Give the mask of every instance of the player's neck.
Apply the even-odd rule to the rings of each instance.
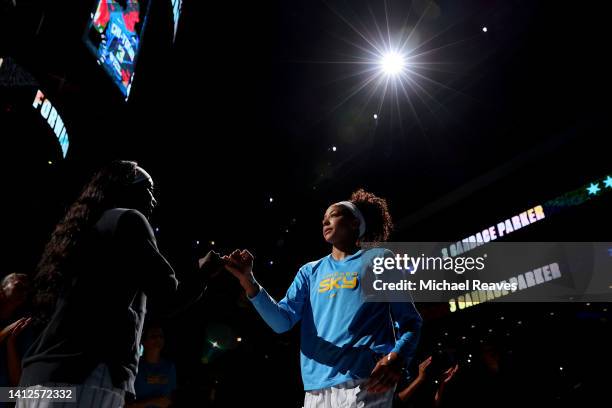
[[[360,248],[354,243],[340,244],[334,244],[332,248],[332,257],[336,260],[342,260],[349,256],[355,254]]]

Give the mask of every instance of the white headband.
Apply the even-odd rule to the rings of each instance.
[[[138,166],[136,168],[136,173],[137,173],[135,178],[132,182],[132,184],[137,184],[144,181],[147,181],[152,184],[152,179],[150,175],[142,168]]]
[[[362,213],[355,204],[349,201],[342,201],[334,204],[335,205],[342,206],[348,209],[359,222],[359,239],[365,234],[366,228],[366,223]]]

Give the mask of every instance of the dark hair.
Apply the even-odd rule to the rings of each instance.
[[[63,219],[57,224],[37,266],[37,271],[34,281],[34,286],[36,293],[34,300],[37,318],[43,321],[48,320],[53,312],[59,293],[72,278],[74,273],[73,268],[67,267],[73,254],[85,236],[104,211],[118,206],[127,193],[127,189],[134,180],[137,174],[137,163],[132,161],[114,161],[98,171],[84,188],[77,199],[69,208]]]
[[[350,200],[362,213],[366,223],[366,230],[364,236],[360,239],[365,242],[384,242],[388,240],[393,228],[393,224],[386,200],[362,189],[360,189],[352,193]]]

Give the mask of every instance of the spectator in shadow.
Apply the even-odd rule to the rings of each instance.
[[[0,387],[14,387],[18,385],[21,374],[22,357],[31,343],[31,334],[27,330],[31,322],[31,318],[23,315],[23,309],[29,300],[30,290],[30,278],[25,274],[11,273],[3,278],[0,284]],[[8,407],[7,403],[0,402],[0,408]]]
[[[172,395],[176,388],[176,369],[174,363],[161,357],[165,342],[163,329],[160,325],[153,323],[146,327],[143,333],[143,354],[140,360],[138,368],[138,373],[135,382],[136,400],[126,406],[129,408],[166,408],[172,405]]]
[[[442,351],[428,357],[419,364],[417,376],[404,388],[397,395],[396,407],[423,407],[425,408],[446,406],[443,404],[447,401],[446,394],[447,387],[453,382],[456,374],[459,370],[459,365],[450,354]]]

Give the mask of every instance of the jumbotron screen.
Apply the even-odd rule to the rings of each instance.
[[[150,0],[98,0],[87,24],[84,41],[99,63],[111,78],[122,93],[126,100],[129,96],[135,72],[136,65],[149,13]]]

